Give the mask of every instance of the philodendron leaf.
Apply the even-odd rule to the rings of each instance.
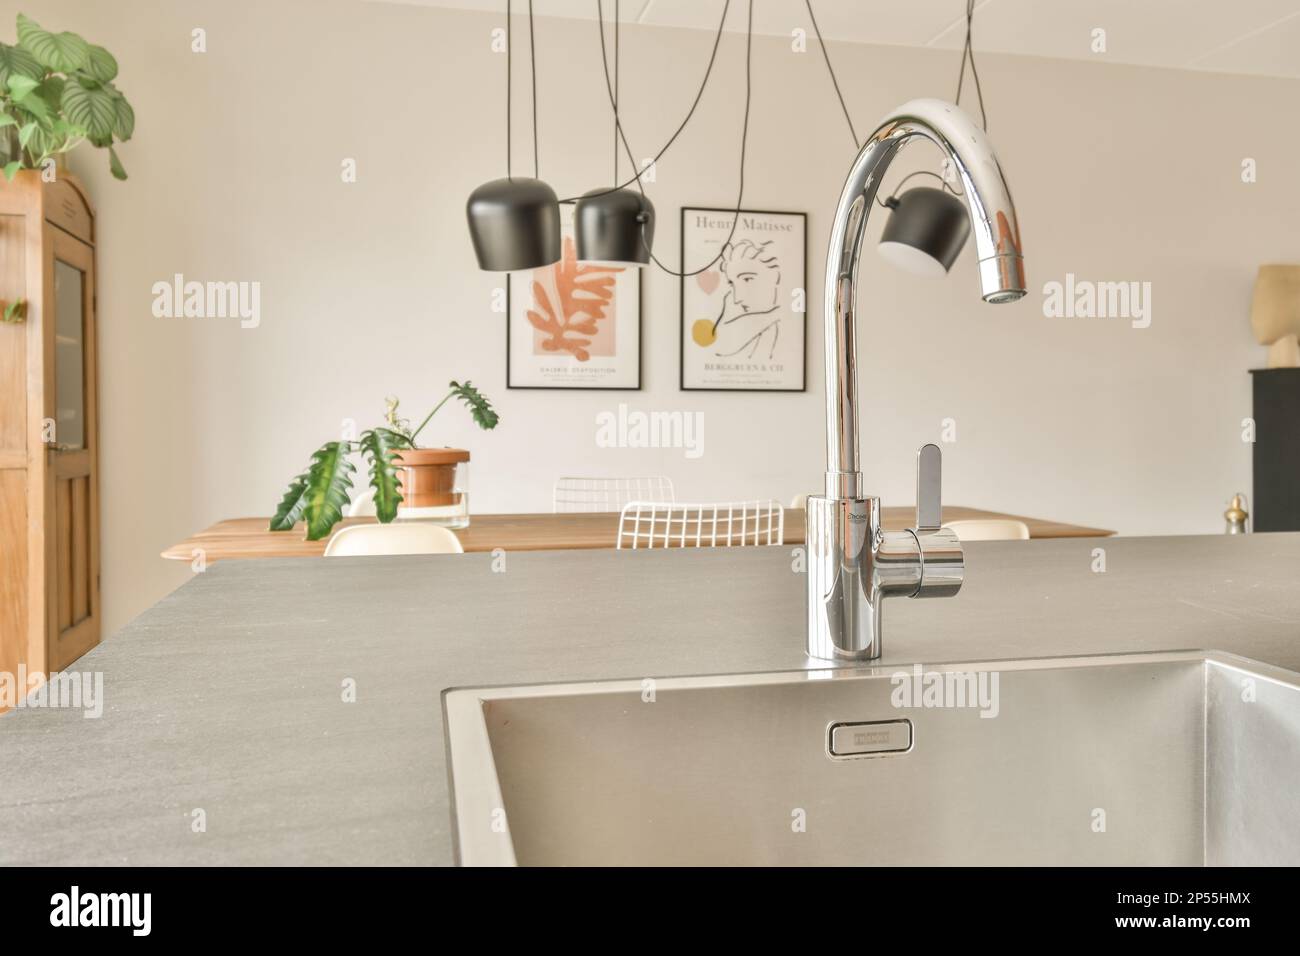
[[[290,531],[302,518],[306,505],[309,472],[305,472],[294,478],[284,495],[269,525],[270,531]]]
[[[118,180],[126,180],[128,176],[113,147],[109,146],[108,148],[111,174]]]
[[[12,181],[18,172],[22,169],[22,165],[21,161],[12,161],[3,166],[3,173],[7,181]]]
[[[90,46],[79,36],[70,32],[53,33],[45,30],[37,23],[20,13],[17,19],[17,33],[20,46],[27,51],[42,65],[51,70],[66,73],[90,68]]]
[[[3,127],[18,125],[18,121],[8,114],[4,113],[0,113],[0,128],[5,128]]]
[[[111,136],[117,121],[116,106],[112,92],[101,87],[88,88],[79,78],[65,83],[62,98],[62,109],[71,123],[87,131],[88,135],[95,137]]]
[[[308,474],[307,496],[303,516],[307,523],[307,540],[319,540],[328,535],[332,527],[343,517],[342,508],[347,505],[352,484],[351,477],[356,468],[347,457],[353,449],[352,443],[335,441],[325,444],[314,454]]]
[[[118,65],[116,59],[105,48],[89,44],[88,51],[89,62],[86,71],[97,80],[102,83],[109,83],[115,78],[118,72]]]
[[[16,74],[39,80],[44,76],[46,71],[30,53],[22,48],[0,43],[0,86],[6,86],[10,75]]]
[[[32,136],[39,128],[39,124],[33,121],[21,126],[18,131],[18,140],[21,147],[26,148]]]
[[[400,476],[392,460],[395,450],[409,446],[403,436],[386,428],[376,428],[365,432],[360,436],[359,443],[369,462],[371,487],[375,490],[374,502],[377,518],[382,523],[391,522],[396,516],[399,505],[402,501]]]
[[[467,380],[463,385],[453,381],[448,384],[455,393],[459,399],[467,405],[475,422],[484,430],[491,430],[499,424],[500,419],[498,414],[491,406],[489,400],[485,397]]]

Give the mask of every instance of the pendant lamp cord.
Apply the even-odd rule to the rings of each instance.
[[[833,69],[829,55],[813,11],[811,0],[805,0],[806,8],[811,22],[814,28],[826,67],[846,121],[854,144],[855,149],[860,148],[860,141],[857,135],[849,112]]]
[[[968,58],[980,109],[983,130],[987,132],[988,124],[979,76],[976,66],[972,43],[972,30],[975,0],[967,0],[966,7],[966,31],[959,77],[954,103],[960,105],[961,97]]]
[[[641,243],[656,266],[666,273],[678,277],[690,277],[706,271],[711,268],[721,259],[737,228],[744,195],[744,175],[752,90],[752,40],[753,0],[748,1],[745,67],[746,95],[740,149],[737,198],[731,227],[717,254],[706,264],[697,269],[686,271],[684,261],[680,271],[667,266],[655,255],[645,235],[645,226],[643,222],[640,235]],[[635,183],[644,197],[645,190],[636,161],[618,117],[614,89],[611,85],[603,24],[603,0],[597,0],[602,56],[607,93],[614,108],[616,129],[635,176],[624,185]],[[700,100],[711,72],[730,2],[726,0],[705,78],[687,116],[667,144],[654,158],[653,162],[658,160],[686,126]]]
[[[512,97],[512,40],[511,36],[512,4],[511,0],[506,0],[506,22],[507,44],[506,70],[507,74],[506,93],[506,135],[507,157],[507,180],[512,179],[511,105]]]
[[[617,184],[618,180],[620,127],[619,110],[619,66],[620,44],[619,30],[620,26],[620,0],[615,0],[614,11],[614,43],[613,96],[614,127],[613,134],[613,167],[614,171],[612,182]],[[601,29],[602,42],[604,35],[603,23]]]
[[[725,0],[724,7],[716,33],[711,53],[701,85],[687,114],[677,129],[661,149],[650,160],[651,164],[657,162],[670,148],[685,128],[694,114],[709,80],[716,58],[729,6],[730,0]],[[614,192],[640,181],[640,171],[634,162],[632,178],[601,192],[588,193],[588,199]],[[597,0],[603,59],[605,54],[602,0]],[[583,197],[573,196],[559,201],[564,204],[571,204]],[[605,79],[608,87],[608,72]]]
[[[528,1],[531,84],[534,168],[534,178],[540,178],[538,156],[537,91],[537,80],[535,54],[533,0]]]

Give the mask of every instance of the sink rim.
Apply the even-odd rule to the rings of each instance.
[[[475,863],[465,863],[459,809],[463,806],[505,808],[483,705],[498,700],[642,693],[644,679],[654,679],[656,689],[684,690],[723,687],[751,687],[799,682],[886,679],[919,666],[927,672],[1022,671],[1182,662],[1208,664],[1300,690],[1300,672],[1225,651],[1200,649],[933,662],[918,661],[867,665],[662,677],[643,677],[448,687],[441,692],[453,853],[455,865],[518,865],[507,821],[499,840],[472,839]]]

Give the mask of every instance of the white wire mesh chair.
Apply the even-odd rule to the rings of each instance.
[[[629,501],[674,502],[675,496],[672,480],[664,476],[643,476],[639,477],[562,477],[556,480],[553,492],[553,508],[555,513],[600,512],[619,512]]]
[[[631,501],[621,510],[617,549],[712,547],[730,547],[784,544],[784,509],[778,500],[767,500],[709,503],[687,503]]]

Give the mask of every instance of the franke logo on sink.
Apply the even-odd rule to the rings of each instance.
[[[828,735],[828,751],[831,758],[843,758],[907,752],[912,746],[912,721],[902,720],[831,724]]]

